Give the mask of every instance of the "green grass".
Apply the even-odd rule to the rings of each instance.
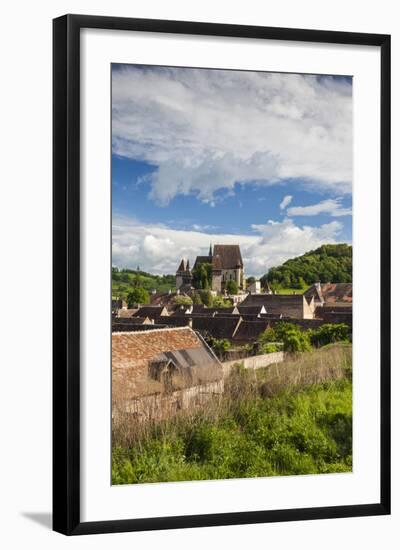
[[[276,288],[276,293],[279,294],[292,294],[294,293],[299,294],[303,294],[308,287],[309,289],[309,285],[307,285],[300,289],[298,288]]]
[[[207,411],[200,411],[190,416],[183,416],[146,428],[134,444],[127,445],[114,443],[112,458],[112,484],[129,484],[152,482],[259,477],[285,475],[348,472],[352,470],[352,394],[351,373],[346,362],[341,372],[342,377],[315,384],[294,386],[289,379],[297,363],[291,363],[279,373],[279,381],[287,384],[285,390],[279,384],[274,395],[270,396],[270,387],[262,372],[252,373],[239,369],[227,380],[225,393],[221,403]]]

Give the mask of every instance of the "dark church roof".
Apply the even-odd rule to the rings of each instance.
[[[214,247],[213,256],[219,256],[221,264],[221,269],[234,269],[239,267],[243,267],[243,262],[241,254],[239,245],[220,245],[216,244]]]
[[[185,266],[184,259],[182,259],[178,268],[177,272],[185,272]]]

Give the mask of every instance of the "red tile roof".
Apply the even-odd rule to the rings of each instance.
[[[112,383],[113,399],[118,399],[148,395],[163,392],[163,387],[161,383],[149,377],[149,363],[155,360],[162,354],[172,353],[182,362],[186,356],[188,367],[194,369],[194,376],[191,377],[194,385],[201,380],[212,381],[222,379],[222,368],[218,360],[201,338],[190,327],[183,327],[131,332],[115,332],[112,336]],[[199,364],[194,364],[197,358]]]

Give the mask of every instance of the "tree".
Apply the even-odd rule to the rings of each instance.
[[[191,305],[193,304],[193,300],[190,297],[190,296],[179,295],[174,298],[174,304],[179,305]]]
[[[350,331],[349,326],[343,323],[337,324],[332,324],[326,323],[311,333],[311,341],[314,346],[320,347],[328,344],[342,341],[343,342],[348,342],[350,337]]]
[[[193,286],[197,289],[207,289],[211,287],[212,279],[212,264],[205,262],[203,262],[195,268],[192,272],[193,282]]]
[[[246,279],[246,284],[249,285],[253,284],[256,280],[257,279],[253,276],[251,276]]]
[[[212,301],[212,305],[213,307],[222,308],[227,307],[225,308],[232,307],[232,301],[221,296],[215,296]]]
[[[307,286],[302,276],[299,276],[296,282],[294,283],[293,287],[297,289],[303,289]]]
[[[205,306],[210,307],[213,305],[213,297],[210,291],[208,290],[200,290],[199,292],[200,298],[202,302]]]
[[[215,353],[220,359],[224,359],[225,357],[226,351],[227,351],[231,348],[231,344],[229,340],[225,339],[213,339],[212,342],[212,348]]]
[[[122,282],[129,283],[130,281],[130,277],[129,273],[125,272],[124,272],[120,274],[120,281]]]
[[[259,335],[258,339],[258,343],[262,345],[269,343],[274,343],[278,341],[278,338],[275,331],[272,327],[268,327],[264,332]]]
[[[194,305],[199,305],[203,303],[200,296],[198,292],[195,292],[192,299]]]
[[[302,330],[296,325],[292,323],[287,323],[281,322],[276,324],[273,328],[270,327],[259,336],[258,341],[260,346],[264,346],[269,343],[282,342],[284,351],[294,352],[301,351],[310,351],[311,347],[310,338],[308,333]]]
[[[150,297],[148,292],[142,287],[136,286],[138,287],[134,287],[132,291],[128,294],[127,298],[128,308],[133,308],[134,305],[139,304],[148,304],[150,301]]]
[[[234,295],[238,293],[238,286],[235,280],[230,280],[226,283],[226,287],[225,287],[228,294]]]
[[[344,243],[335,245],[324,245],[301,256],[294,258],[288,260],[279,266],[270,268],[267,274],[263,275],[260,280],[263,286],[266,279],[270,284],[278,284],[282,287],[291,288],[298,288],[318,282],[352,282],[352,247]]]

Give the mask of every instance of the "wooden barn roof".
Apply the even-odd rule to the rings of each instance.
[[[114,400],[125,399],[163,392],[162,383],[149,377],[149,364],[169,358],[182,371],[187,371],[181,380],[182,388],[222,379],[222,366],[214,354],[204,341],[190,327],[184,327],[132,332],[117,332],[112,334],[112,391]]]

